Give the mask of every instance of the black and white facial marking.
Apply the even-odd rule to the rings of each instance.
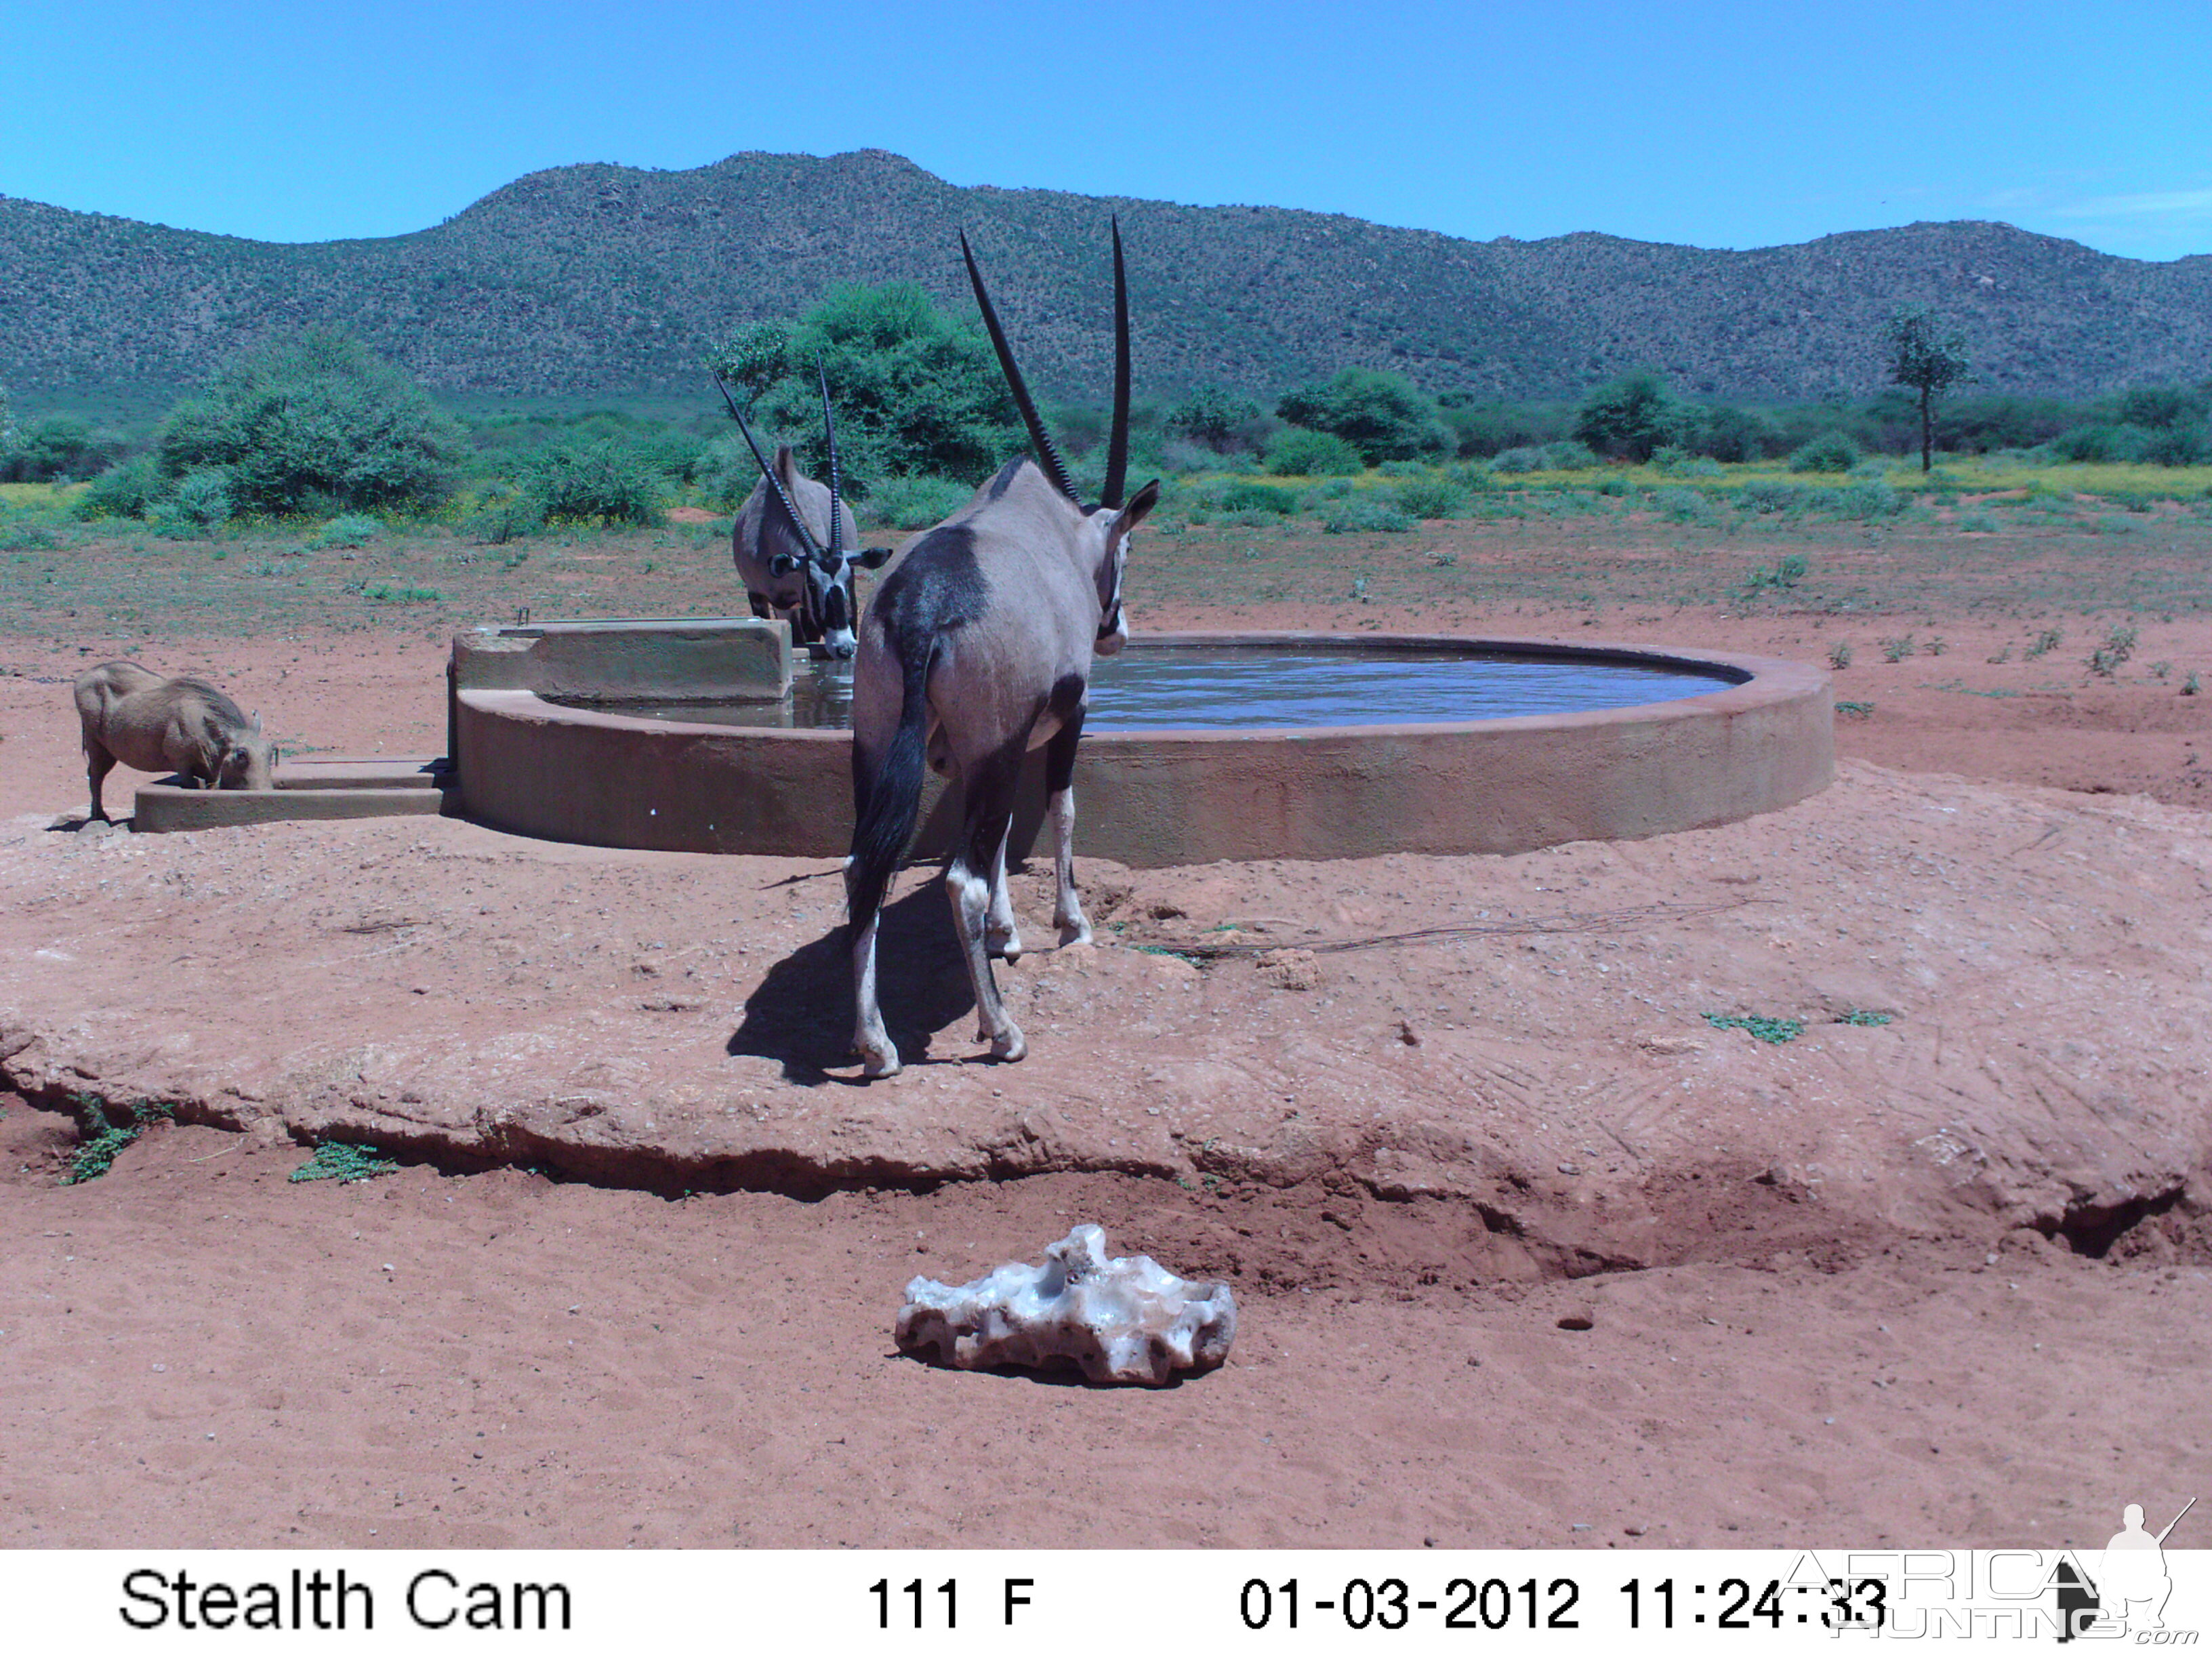
[[[860,556],[836,556],[822,558],[779,555],[771,563],[772,573],[780,575],[803,574],[803,585],[793,609],[799,612],[805,626],[793,629],[809,642],[818,641],[832,659],[848,661],[856,652],[851,573]]]
[[[1101,617],[1093,649],[1097,655],[1116,655],[1127,642],[1128,631],[1123,611],[1123,585],[1128,541],[1127,529],[1112,536],[1112,527],[1120,514],[1104,514],[1107,519],[1108,533],[1112,538],[1100,572]]]
[[[771,569],[780,575],[803,572],[804,586],[795,609],[803,614],[810,642],[817,641],[833,659],[851,660],[857,648],[854,574],[858,569],[877,569],[889,558],[890,549],[871,549],[836,554],[817,558],[782,555],[772,562]]]

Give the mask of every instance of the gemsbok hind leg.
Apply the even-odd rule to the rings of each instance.
[[[1018,961],[1024,948],[1018,934],[1016,918],[1006,882],[1006,845],[1010,839],[1011,822],[1009,818],[1008,834],[1001,838],[993,865],[986,940],[988,952],[1011,963]]]
[[[878,994],[877,944],[882,906],[896,860],[896,850],[868,849],[856,842],[854,852],[847,858],[844,871],[855,1006],[854,1046],[862,1059],[864,1075],[873,1078],[896,1075],[902,1068],[901,1058],[883,1020]],[[872,791],[876,786],[884,746],[856,726],[853,757],[856,820],[866,821]]]
[[[1079,707],[1046,746],[1046,787],[1055,842],[1056,891],[1054,919],[1060,946],[1091,943],[1092,934],[1074,884],[1073,851],[1074,815],[1072,776],[1085,711]]]
[[[988,939],[993,901],[993,877],[1009,832],[1024,745],[1018,740],[978,764],[962,781],[967,795],[963,840],[947,868],[945,881],[956,928],[969,968],[978,1012],[978,1040],[989,1042],[994,1058],[1020,1060],[1027,1052],[1024,1036],[1006,1012],[991,969]]]

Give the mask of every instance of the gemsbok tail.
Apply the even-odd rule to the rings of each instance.
[[[901,642],[902,688],[899,721],[873,777],[866,775],[866,761],[856,742],[853,753],[856,823],[846,872],[849,922],[863,927],[879,908],[892,872],[915,830],[926,764],[928,677],[938,648],[935,640],[911,638]]]

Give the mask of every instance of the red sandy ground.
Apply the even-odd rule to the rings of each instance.
[[[0,1101],[0,1546],[1481,1546],[2101,1543],[2124,1500],[2164,1515],[2212,1481],[2212,1246],[2201,1162],[2182,1200],[2084,1255],[1971,1207],[1884,1230],[1866,1205],[1833,1237],[1748,1183],[1693,1212],[1646,1269],[1565,1278],[1562,1262],[1504,1261],[1463,1205],[1382,1201],[1343,1185],[1198,1187],[1104,1173],[793,1199],[759,1193],[682,1198],[419,1165],[360,1186],[287,1183],[303,1153],[276,1134],[187,1127],[152,1130],[95,1182],[56,1184],[76,1133],[65,1116]],[[2094,790],[2167,803],[2115,801],[2110,834],[2203,852],[2198,773],[2206,703],[2151,684],[2038,693],[2050,670],[2019,660],[2020,624],[1948,620],[1947,654],[1885,665],[1865,635],[1837,694],[1875,707],[1839,726],[1837,811],[1869,830],[1917,799],[1967,802],[1921,878],[2010,855],[1974,817],[2068,817]],[[962,1279],[1038,1249],[1082,1218],[1182,1273],[1236,1279],[1243,1331],[1224,1369],[1160,1393],[942,1371],[896,1356],[890,1323],[909,1274]],[[350,637],[160,651],[162,667],[215,661],[240,698],[342,753],[434,753],[441,741],[436,645]],[[65,682],[84,656],[26,644],[0,689],[0,797],[40,825],[84,810]],[[2146,895],[2078,995],[2079,1038],[2161,1000],[2200,994],[2203,883]],[[1224,976],[1212,1011],[1386,1042],[1409,1003],[1432,1035],[1461,1019],[1413,966],[1376,959],[1317,1001]],[[1390,861],[1313,867],[1292,903],[1333,927],[1462,908],[1505,882],[1541,887],[1533,863],[1426,860],[1417,895]],[[1142,1037],[1039,1034],[1023,1066],[939,1068],[941,1090],[1127,1090]],[[1819,659],[1832,627],[1705,614],[1607,617],[1602,634]],[[1826,916],[1836,883],[1794,810],[1735,846],[1762,848],[1761,897]],[[1515,985],[1533,1029],[1585,1040],[1601,1020],[1535,963]],[[2116,907],[2127,870],[2052,863],[2049,902]],[[2203,1146],[2203,1072],[2182,1068],[2143,1097]],[[2138,659],[2212,660],[2212,624],[2145,623]],[[1154,625],[1285,625],[1279,608],[1148,615]],[[1687,930],[1682,951],[1788,953],[1791,941]],[[347,1018],[351,984],[300,964],[294,994]],[[1998,1012],[1936,1031],[1969,1055],[1997,1053]],[[1135,893],[1170,895],[1202,925],[1196,878],[1156,872]],[[1581,636],[1577,615],[1528,615],[1493,630]],[[332,872],[362,904],[422,896]],[[252,951],[182,921],[173,948]],[[971,1053],[965,1018],[937,1035],[939,1053]],[[4,950],[27,963],[34,938],[17,929]],[[582,994],[555,978],[532,1006]],[[1415,611],[1362,618],[1427,628]],[[118,923],[116,949],[151,949]]]

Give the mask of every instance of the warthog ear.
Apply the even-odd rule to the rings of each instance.
[[[878,568],[889,560],[894,550],[887,546],[866,550],[852,556],[850,562],[858,568],[872,570]]]

